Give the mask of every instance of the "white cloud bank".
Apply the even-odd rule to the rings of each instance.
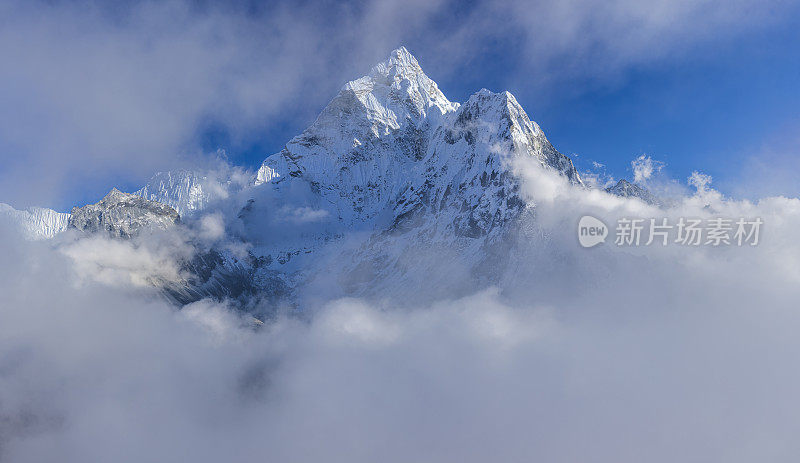
[[[48,243],[18,242],[11,231],[2,228],[0,278],[0,460],[5,461],[349,461],[561,461],[565,462],[796,461],[800,448],[795,437],[800,429],[800,374],[794,366],[799,348],[800,313],[796,304],[800,291],[800,199],[768,198],[756,203],[726,200],[708,185],[667,212],[597,191],[574,189],[535,166],[518,165],[527,192],[535,198],[539,238],[518,249],[519,268],[503,280],[502,287],[400,311],[393,301],[333,300],[300,318],[281,316],[256,331],[250,321],[221,305],[202,301],[178,311],[151,294],[115,281],[115,288],[86,278],[70,259],[54,252]],[[588,212],[611,223],[618,215],[760,216],[765,222],[761,244],[755,247],[685,248],[676,246],[618,249],[608,244],[589,250],[578,247],[574,228],[579,216]]]

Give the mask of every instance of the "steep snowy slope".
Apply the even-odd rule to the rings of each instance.
[[[19,226],[25,236],[31,239],[46,239],[51,238],[66,229],[70,214],[57,212],[51,209],[36,207],[32,207],[25,210],[17,210],[6,204],[0,203],[0,213],[11,219],[15,223]]]
[[[212,168],[193,170],[183,170],[160,172],[153,176],[144,187],[132,194],[150,200],[157,201],[172,207],[184,218],[192,216],[205,209],[214,202],[225,200],[251,183],[250,175],[242,169],[233,167],[222,161]]]
[[[142,188],[132,193],[145,199],[156,201],[170,206],[182,216],[204,208],[214,195],[202,187],[202,178],[195,173],[183,170],[170,172],[160,172],[153,176],[149,182]]]

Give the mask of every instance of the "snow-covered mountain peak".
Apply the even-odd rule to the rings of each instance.
[[[376,109],[380,113],[381,107],[394,113],[394,121],[399,126],[407,119],[418,124],[434,107],[440,115],[454,111],[459,105],[451,103],[439,89],[437,84],[426,75],[413,55],[403,46],[392,52],[387,60],[374,66],[368,75],[345,84],[341,92],[353,92],[357,99],[368,109]]]
[[[370,75],[391,75],[408,77],[420,75],[425,76],[417,60],[403,45],[391,52],[389,58],[385,61],[374,66]]]
[[[478,166],[487,166],[486,175],[498,175],[508,170],[507,156],[530,156],[538,158],[542,164],[563,174],[574,184],[582,183],[570,159],[555,150],[537,124],[532,121],[510,92],[495,93],[485,89],[478,91],[463,105],[450,102],[421,68],[418,61],[403,47],[391,52],[387,60],[375,66],[368,75],[346,84],[308,129],[290,141],[282,151],[266,159],[257,173],[255,184],[280,184],[293,177],[305,182],[337,210],[334,215],[342,218],[345,223],[374,218],[394,205],[401,195],[409,195],[408,189],[412,184],[417,195],[424,184],[426,190],[456,172],[469,171],[469,177],[458,177],[465,181],[478,183],[483,172]],[[442,191],[461,187],[449,182],[440,186]],[[436,181],[431,177],[432,172],[438,172]],[[413,203],[409,197],[403,207]]]
[[[255,184],[279,183],[290,177],[302,178],[338,209],[337,213],[340,217],[358,220],[374,217],[401,193],[409,183],[408,174],[412,167],[426,156],[428,145],[433,133],[451,115],[457,111],[459,105],[450,102],[438,88],[435,82],[425,75],[416,59],[403,47],[391,52],[387,60],[375,66],[369,74],[346,84],[321,113],[312,125],[300,135],[292,139],[281,152],[267,158],[256,175]]]
[[[355,104],[360,113],[362,110],[370,121],[378,124],[376,135],[410,124],[419,127],[427,117],[436,117],[455,111],[459,105],[450,102],[439,89],[437,84],[426,75],[413,55],[402,46],[392,52],[387,60],[374,66],[369,74],[345,84],[339,94],[330,104],[337,109]]]

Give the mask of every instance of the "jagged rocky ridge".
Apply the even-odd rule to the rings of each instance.
[[[92,233],[104,232],[113,237],[128,238],[135,236],[144,229],[166,229],[180,223],[180,215],[171,207],[156,201],[151,201],[132,194],[124,193],[114,188],[99,203],[73,208],[68,221],[68,227],[82,231]]]

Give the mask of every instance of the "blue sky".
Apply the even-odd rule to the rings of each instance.
[[[308,125],[343,83],[364,74],[394,48],[405,44],[451,100],[463,101],[480,88],[511,91],[559,150],[573,157],[580,169],[591,169],[593,161],[606,165],[604,173],[615,178],[631,178],[630,161],[643,153],[665,163],[664,175],[684,181],[694,169],[710,174],[723,193],[748,197],[769,194],[798,195],[800,90],[800,10],[795,1],[655,1],[646,6],[627,0],[608,1],[535,2],[527,7],[493,2],[454,2],[439,0],[402,2],[243,3],[211,6],[200,3],[11,2],[3,8],[0,56],[8,65],[0,73],[0,200],[21,207],[37,204],[63,209],[100,198],[111,186],[134,190],[156,171],[203,164],[218,147],[226,150],[229,161],[252,169]]]
[[[643,152],[665,162],[671,175],[684,179],[695,169],[711,174],[718,186],[732,194],[747,192],[737,191],[734,184],[745,171],[750,156],[760,156],[772,146],[795,142],[793,152],[785,153],[789,158],[798,156],[797,135],[800,123],[800,24],[793,19],[782,27],[736,40],[705,50],[699,50],[680,60],[630,72],[619,85],[591,90],[574,97],[566,96],[558,102],[544,106],[538,116],[553,140],[565,153],[579,153],[579,161],[595,160],[606,164],[616,176],[625,176],[630,159]],[[800,194],[799,182],[771,192],[794,195]],[[525,98],[526,106],[535,107],[535,98]]]
[[[630,70],[610,82],[592,82],[591,76],[561,82],[543,89],[514,80],[514,61],[500,49],[480,54],[461,66],[460,73],[440,79],[429,73],[451,100],[463,101],[483,86],[495,91],[509,90],[515,95],[531,117],[539,123],[557,148],[572,157],[581,170],[593,170],[592,162],[602,163],[614,178],[632,178],[631,161],[643,153],[665,163],[666,173],[678,179],[686,179],[693,170],[700,170],[713,176],[722,189],[732,194],[742,194],[734,186],[751,156],[759,156],[772,145],[783,145],[800,131],[800,28],[800,18],[792,18],[780,26],[723,43],[690,51],[678,59]],[[314,120],[308,117],[292,117],[242,143],[232,143],[221,128],[204,132],[204,146],[208,151],[220,146],[226,148],[235,162],[253,167],[258,165],[267,154],[279,151],[284,143]],[[800,185],[782,185],[771,194],[799,195]],[[408,46],[428,70],[424,44],[416,48],[411,40]],[[354,70],[353,79],[368,71]],[[800,158],[800,152],[785,153]],[[463,80],[461,72],[470,76]]]

